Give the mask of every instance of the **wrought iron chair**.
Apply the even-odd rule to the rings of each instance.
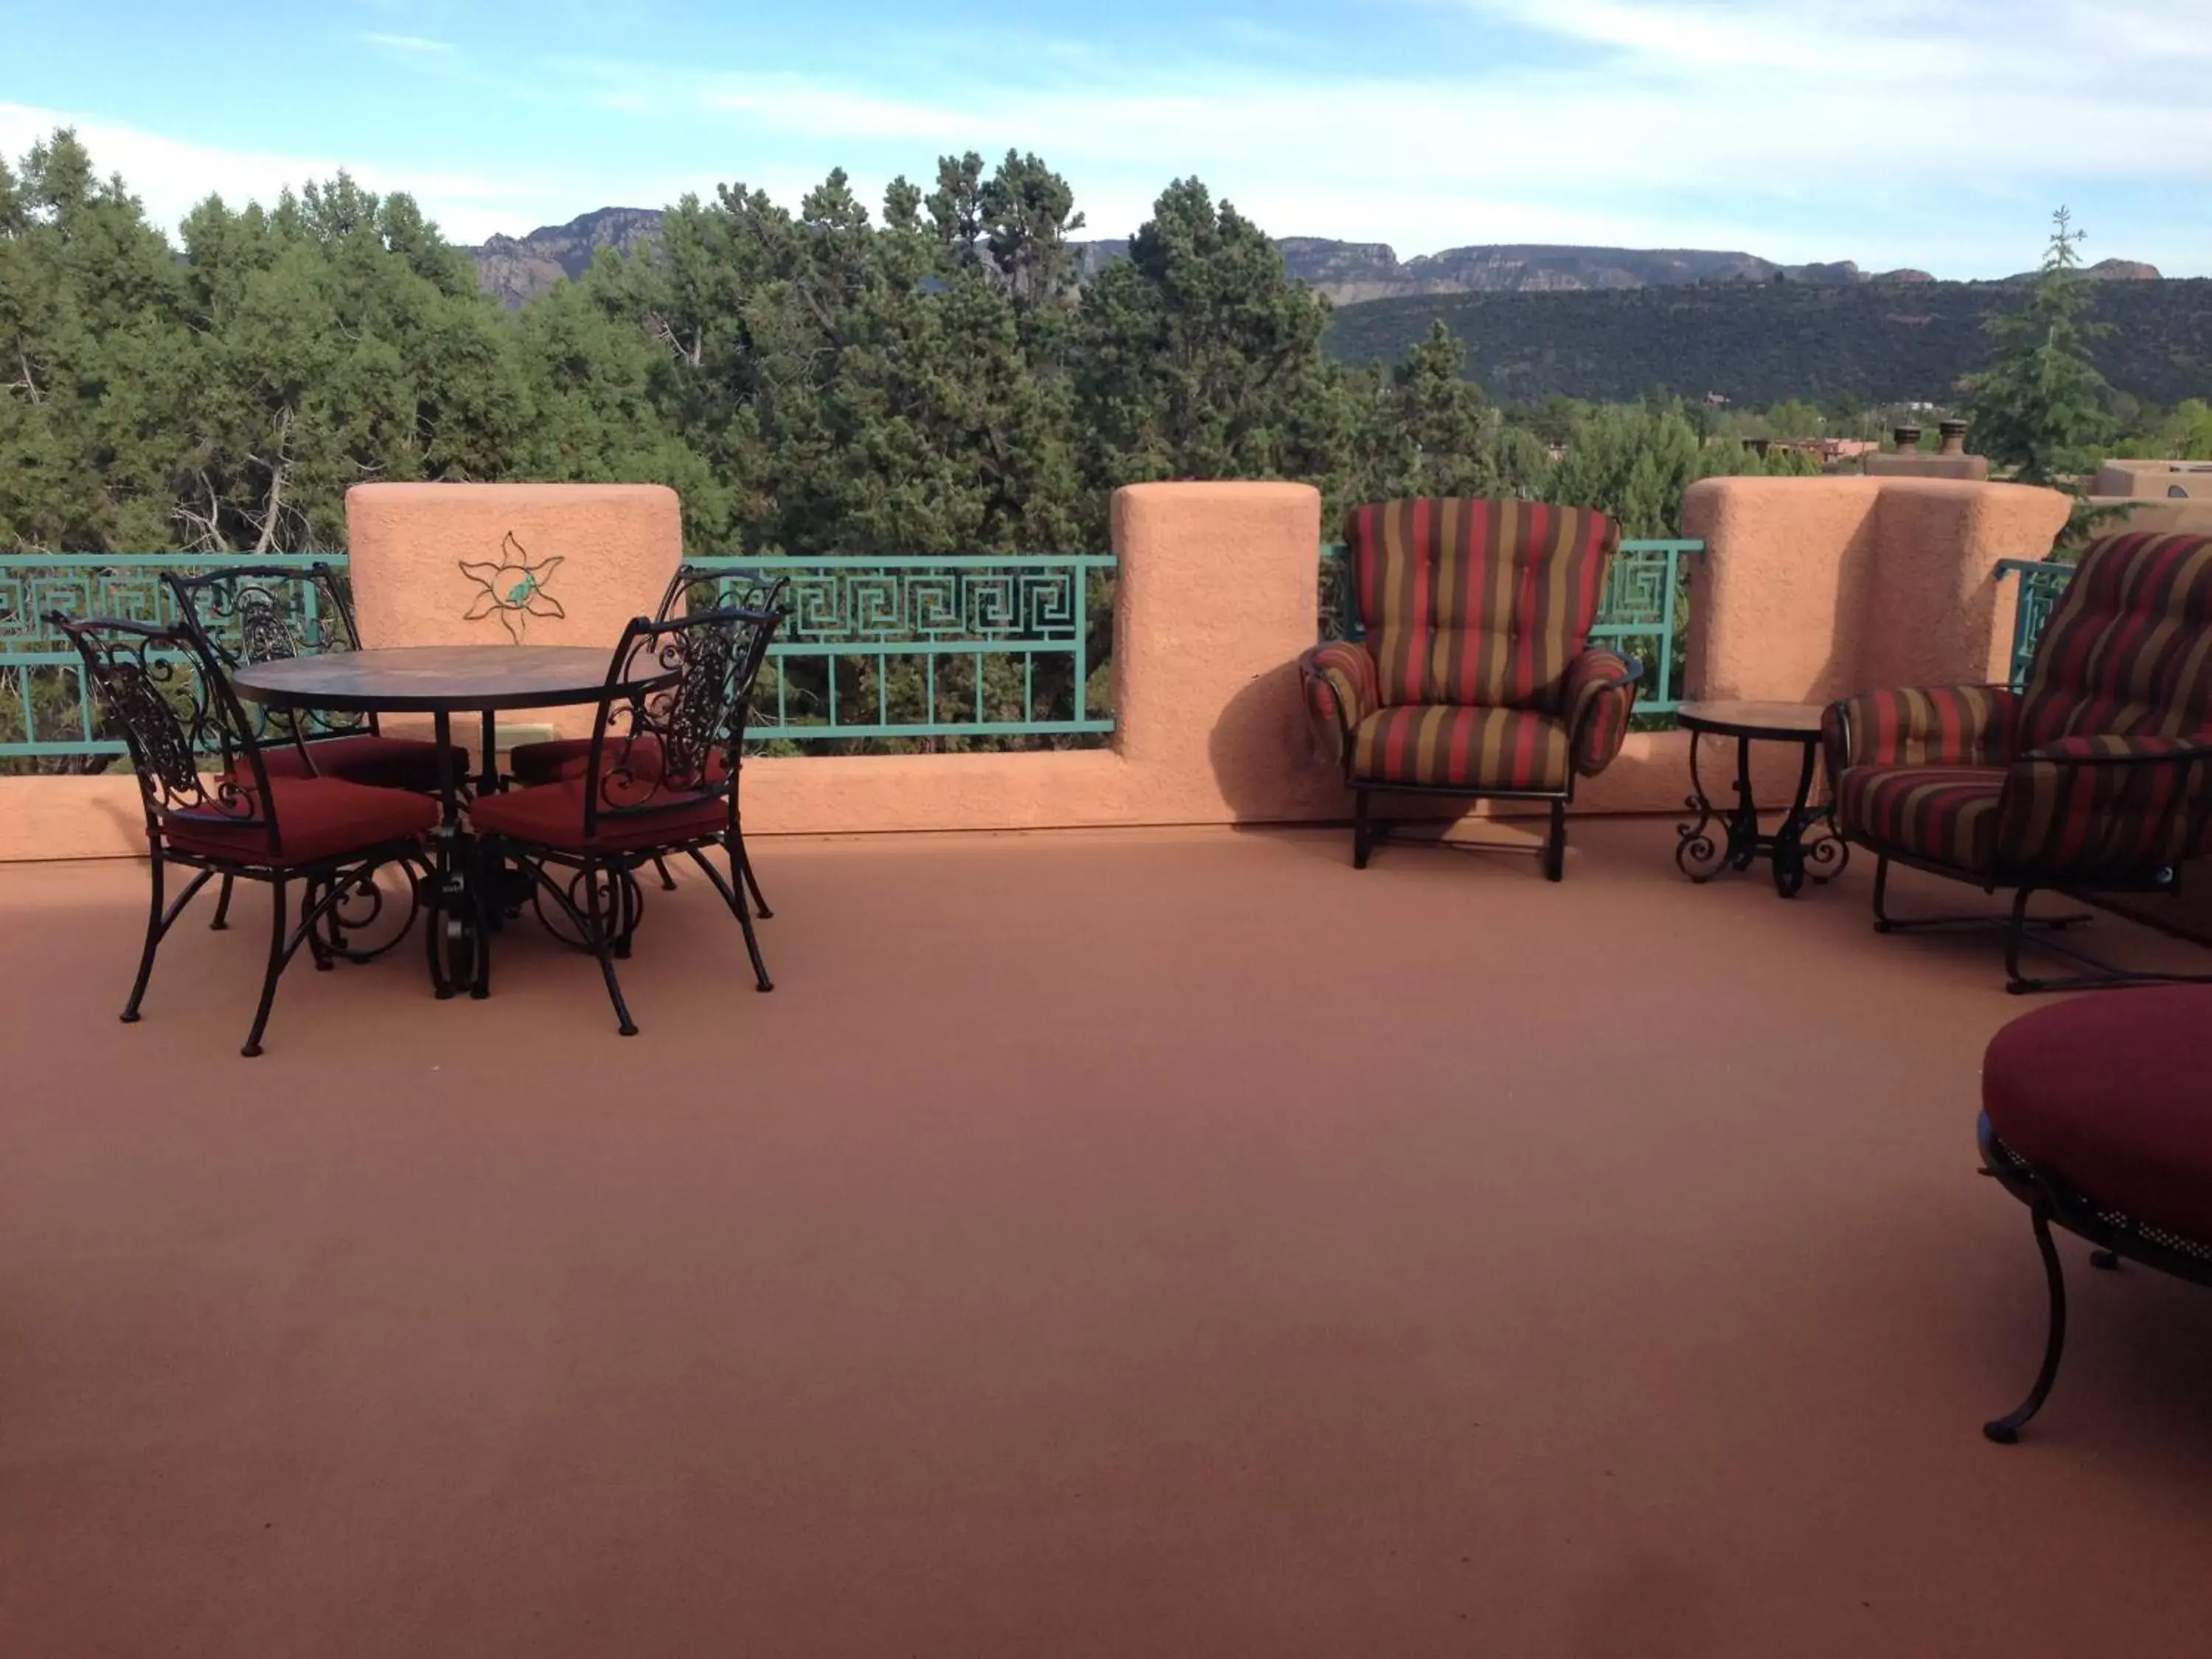
[[[2051,935],[2085,916],[2030,917],[2028,900],[2039,889],[2075,893],[2170,893],[2186,860],[2212,853],[2212,537],[2125,532],[2098,540],[2085,551],[2040,638],[2025,688],[1959,686],[1868,692],[1837,702],[1824,718],[1823,735],[1840,833],[1877,854],[1872,905],[1879,933],[1997,926],[2005,931],[2008,989],[2017,994],[2192,976],[2128,973]],[[1887,908],[1887,883],[1893,863],[2014,892],[2007,915],[1898,917]],[[2078,963],[2087,972],[2059,978],[2027,978],[2020,955],[2029,942]]]
[[[243,1054],[258,1055],[279,977],[304,942],[321,970],[340,955],[363,961],[398,944],[418,905],[423,836],[437,823],[437,807],[427,796],[321,775],[286,776],[271,772],[264,747],[199,630],[182,623],[167,628],[108,618],[77,620],[51,611],[46,620],[70,638],[85,664],[88,697],[95,696],[128,747],[141,791],[151,862],[149,915],[138,969],[121,1019],[137,1023],[158,947],[189,902],[211,878],[264,882],[273,895],[266,975]],[[366,951],[348,945],[343,933],[372,927],[385,904],[374,877],[387,864],[398,864],[408,878],[410,907],[401,928],[384,945]],[[198,872],[165,907],[166,872],[173,863]],[[295,881],[302,885],[299,922],[288,927],[288,896]]]
[[[360,640],[348,594],[335,569],[323,562],[303,568],[257,563],[222,568],[188,576],[161,573],[182,618],[198,633],[210,654],[228,673],[244,665],[360,649]],[[264,716],[285,733],[289,744],[263,747],[263,762],[270,778],[327,776],[365,785],[437,794],[442,784],[440,747],[432,741],[385,736],[375,715],[289,711]],[[466,751],[449,747],[442,759],[458,785],[465,785],[469,773]],[[210,927],[226,927],[233,882],[225,877]]]
[[[514,859],[528,871],[536,891],[550,896],[599,963],[623,1036],[637,1032],[616,975],[615,960],[629,955],[643,907],[635,872],[659,858],[686,854],[706,872],[740,925],[760,992],[772,990],[746,902],[745,860],[740,827],[738,781],[752,688],[783,611],[728,607],[656,622],[640,617],[629,624],[611,660],[584,769],[578,775],[478,799],[471,817],[490,855]],[[621,688],[660,676],[672,676],[659,690],[633,697]],[[718,845],[730,866],[727,881],[705,856]]]
[[[527,787],[575,779],[586,775],[592,748],[591,738],[552,739],[515,747],[509,755],[508,772],[515,781]],[[724,579],[719,572],[685,562],[675,571],[653,613],[653,621],[665,623],[684,611],[715,609],[720,605]],[[771,582],[750,586],[736,600],[737,608],[759,611],[779,608],[788,580],[779,578]],[[740,844],[740,870],[761,919],[774,917],[751,866]],[[676,881],[662,858],[653,860],[664,890],[675,891]]]
[[[2092,1266],[2112,1271],[2128,1259],[2198,1284],[2212,1285],[2212,1075],[2203,1064],[2203,1035],[2212,1017],[2212,990],[2187,987],[2147,989],[2122,997],[2074,999],[2039,1009],[2005,1026],[1988,1046],[1983,1068],[1983,1110],[1977,1130],[1985,1172],[2027,1207],[2045,1273],[2049,1319],[2043,1361],[2027,1397],[2016,1409],[1983,1425],[1989,1439],[2010,1444],[2045,1402],[2058,1370],[2066,1334],[2065,1279],[2051,1230],[2057,1225],[2092,1244]]]
[[[1523,501],[1457,498],[1401,500],[1354,507],[1346,521],[1349,587],[1365,637],[1324,643],[1299,659],[1310,714],[1321,739],[1335,752],[1355,796],[1353,865],[1364,868],[1386,827],[1370,823],[1369,800],[1373,793],[1432,794],[1548,803],[1551,821],[1542,862],[1550,881],[1564,876],[1566,811],[1577,778],[1596,775],[1617,756],[1627,729],[1641,663],[1588,643],[1620,536],[1615,521],[1593,510]]]

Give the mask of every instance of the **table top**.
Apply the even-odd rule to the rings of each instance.
[[[506,710],[594,702],[605,689],[612,647],[473,645],[389,647],[296,657],[240,666],[231,678],[240,697],[272,707],[367,713],[433,713],[456,710]],[[626,693],[648,690],[673,679],[673,673],[644,678],[619,688]]]
[[[1723,735],[1802,741],[1817,739],[1826,705],[1750,700],[1692,700],[1681,702],[1677,712],[1678,724],[1685,729],[1706,731]]]

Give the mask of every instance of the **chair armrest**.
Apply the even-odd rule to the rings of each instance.
[[[1301,655],[1298,664],[1307,708],[1316,735],[1342,766],[1349,768],[1354,733],[1361,723],[1380,706],[1374,658],[1362,643],[1334,640],[1310,648]]]
[[[1822,739],[1832,780],[1850,766],[1893,766],[1929,765],[2001,766],[2011,757],[2021,699],[2009,687],[1984,685],[1950,686],[1889,690],[1858,694],[1833,702],[1823,716]]]
[[[1574,772],[1586,777],[1599,773],[1617,757],[1626,735],[1637,688],[1643,673],[1643,662],[1607,647],[1587,647],[1569,662],[1564,682],[1562,701],[1570,740],[1570,758]]]
[[[2006,871],[2049,879],[2112,879],[2136,884],[2164,880],[2184,859],[2212,852],[2212,731],[2184,738],[2090,736],[2059,739],[2024,755],[2008,767],[1998,805],[1996,856]]]

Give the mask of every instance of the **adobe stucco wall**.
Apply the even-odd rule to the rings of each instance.
[[[1347,792],[1310,743],[1293,664],[1316,635],[1320,497],[1303,484],[1188,482],[1132,486],[1115,496],[1112,537],[1121,561],[1115,659],[1118,731],[1114,749],[1059,753],[771,759],[746,769],[747,828],[766,834],[1330,820],[1349,812]],[[2063,497],[2008,485],[1826,478],[1709,480],[1691,492],[1690,531],[1710,543],[1695,587],[1690,683],[1711,695],[1814,700],[1877,684],[2002,677],[2011,596],[1990,579],[1997,558],[2041,556],[2066,514]],[[673,495],[649,489],[571,495],[547,486],[368,486],[351,513],[363,632],[371,644],[501,637],[495,617],[463,622],[475,586],[447,580],[514,530],[532,556],[567,555],[549,587],[568,617],[530,619],[528,638],[611,644],[623,621],[657,600],[681,540]],[[136,787],[125,777],[0,780],[0,860],[127,854],[143,851]],[[1673,732],[1632,734],[1619,761],[1580,789],[1579,811],[1678,812],[1687,787],[1686,738]],[[1796,775],[1790,751],[1761,746],[1760,798],[1784,799]],[[593,550],[618,544],[629,550],[613,574]],[[408,575],[400,596],[378,573]]]
[[[1692,485],[1685,501],[1685,533],[1707,542],[1706,557],[1693,572],[1687,680],[1705,696],[1822,702],[1872,687],[2002,680],[2006,677],[2017,584],[1996,580],[2001,559],[2045,557],[2068,518],[2068,500],[2055,490],[1928,478],[1711,478]]]
[[[355,486],[346,498],[350,577],[364,646],[528,643],[613,646],[628,621],[653,611],[682,556],[681,500],[665,486],[625,484],[383,483]],[[514,737],[506,727],[528,727],[522,741],[547,735],[588,736],[593,717],[588,708],[525,712],[501,719],[501,751]],[[429,719],[398,716],[382,722],[395,735],[429,736]],[[461,726],[472,743],[477,721]]]

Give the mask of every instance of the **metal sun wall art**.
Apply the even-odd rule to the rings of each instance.
[[[495,614],[514,643],[523,642],[529,617],[562,618],[566,614],[559,602],[545,591],[545,584],[565,556],[550,556],[534,564],[511,531],[503,537],[501,562],[459,562],[461,572],[482,588],[465,613],[465,620],[474,622]]]

